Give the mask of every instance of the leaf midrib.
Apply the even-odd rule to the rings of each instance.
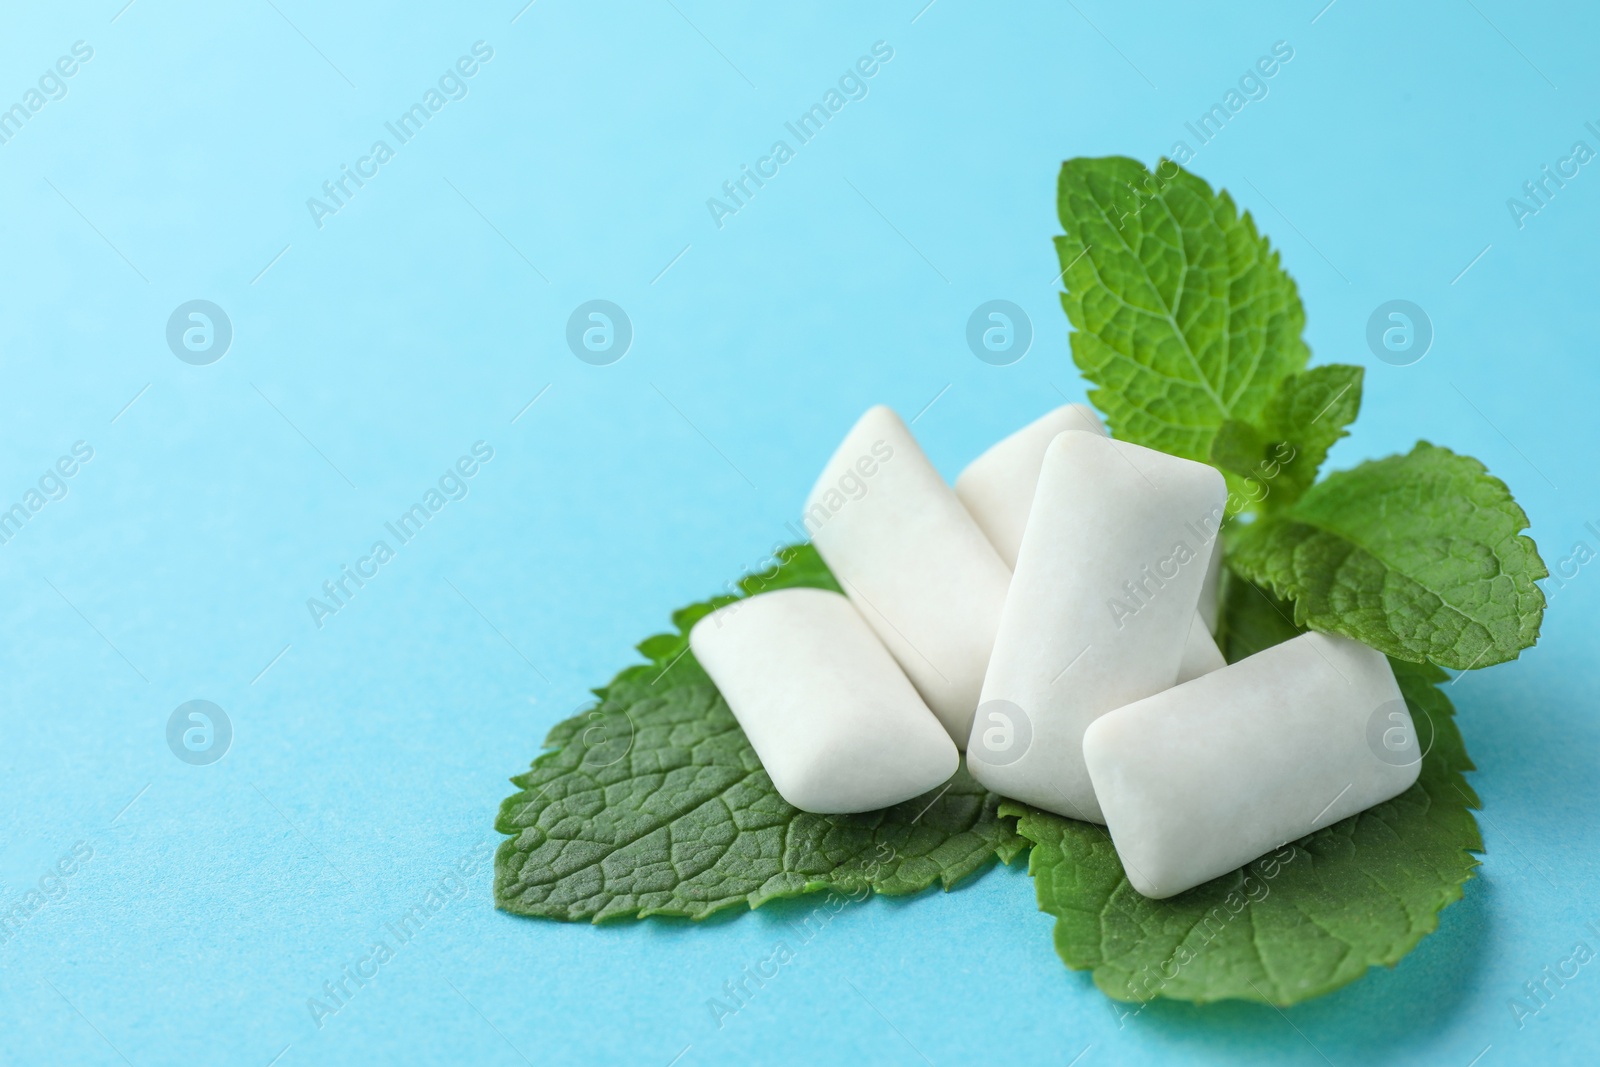
[[[1214,389],[1200,366],[1187,337],[1178,325],[1172,312],[1146,269],[1143,261],[1128,243],[1120,228],[1114,227],[1123,248],[1138,266],[1140,275],[1162,308],[1162,314],[1157,318],[1163,318],[1181,343],[1182,349],[1197,377],[1199,384],[1224,418],[1228,418],[1228,410],[1221,397]],[[1094,257],[1090,254],[1089,261],[1095,268],[1096,277],[1107,292],[1113,293],[1125,306],[1139,310],[1108,284],[1095,263]],[[1183,245],[1184,228],[1174,220],[1174,226],[1179,236],[1180,248],[1184,261],[1184,276],[1179,279],[1180,293],[1189,269],[1187,252]],[[1110,226],[1110,220],[1103,206],[1085,181],[1085,189],[1089,191],[1089,199],[1105,223]],[[1148,365],[1141,363],[1130,354],[1120,353],[1150,371]]]
[[[1488,625],[1471,614],[1439,590],[1395,563],[1390,556],[1375,549],[1363,540],[1325,519],[1314,521],[1298,514],[1296,508],[1307,499],[1304,495],[1280,517],[1282,521],[1290,522],[1335,538],[1377,561],[1388,574],[1400,575],[1435,597],[1456,616],[1488,632]],[[1488,549],[1498,562],[1502,562],[1494,546],[1473,537],[1462,537]],[[1489,641],[1491,646],[1498,644],[1490,633]],[[1385,610],[1386,626],[1388,614]]]

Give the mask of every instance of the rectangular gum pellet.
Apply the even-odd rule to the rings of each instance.
[[[765,593],[729,604],[698,621],[690,632],[691,649],[731,709],[780,795],[790,804],[807,812],[834,814],[879,810],[924,794],[949,779],[960,763],[956,747],[879,640],[847,598],[831,591],[797,588]]]
[[[1261,855],[1401,793],[1417,781],[1422,753],[1413,723],[1385,655],[1345,637],[1308,633],[1100,718],[1085,732],[1084,753],[1112,838],[1133,887],[1148,897],[1165,898],[1234,870]]]
[[[969,771],[997,793],[1076,819],[1104,822],[1081,751],[1084,730],[1099,716],[1176,684],[1226,494],[1222,475],[1207,465],[1087,433],[1059,434],[1047,448],[967,749]]]
[[[954,483],[956,494],[1008,566],[1014,568],[1047,447],[1059,433],[1073,430],[1106,436],[1105,427],[1087,404],[1069,404],[1060,406],[990,447],[963,470]],[[1216,632],[1221,572],[1221,539],[1214,539],[1198,609],[1208,633]],[[1192,641],[1194,656],[1205,655],[1200,641]]]
[[[888,407],[876,406],[862,416],[829,461],[807,501],[804,520],[814,544],[852,602],[875,631],[958,746],[966,744],[1011,573],[952,490],[928,460],[903,422]]]

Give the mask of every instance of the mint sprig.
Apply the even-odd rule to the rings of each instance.
[[[1479,802],[1462,775],[1472,767],[1440,683],[1444,666],[1466,670],[1512,659],[1537,639],[1545,599],[1535,582],[1547,573],[1509,489],[1475,460],[1423,442],[1407,455],[1374,461],[1316,482],[1319,467],[1360,410],[1362,369],[1332,364],[1307,370],[1299,294],[1247,213],[1239,215],[1231,198],[1165,160],[1152,173],[1131,159],[1073,159],[1062,166],[1058,201],[1066,237],[1058,237],[1075,357],[1116,437],[1213,463],[1225,472],[1247,518],[1226,529],[1224,562],[1231,573],[1219,639],[1230,663],[1310,628],[1354,637],[1388,654],[1427,750],[1418,783],[1401,796],[1302,839],[1240,870],[1167,900],[1151,901],[1130,888],[1105,829],[1007,803],[1033,848],[1029,859],[1041,909],[1057,917],[1055,947],[1069,967],[1092,970],[1097,985],[1116,999],[1255,1000],[1287,1005],[1336,989],[1378,964],[1394,964],[1436,925],[1439,909],[1459,898],[1484,846],[1471,812]]]

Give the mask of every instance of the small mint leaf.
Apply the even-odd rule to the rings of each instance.
[[[1276,511],[1296,501],[1314,483],[1318,471],[1332,445],[1348,434],[1346,429],[1359,412],[1363,371],[1360,367],[1334,364],[1317,367],[1282,379],[1257,425],[1231,419],[1224,421],[1212,443],[1210,463],[1243,480],[1244,499],[1261,502],[1263,511]]]

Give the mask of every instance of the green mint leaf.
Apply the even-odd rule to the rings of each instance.
[[[1537,640],[1545,599],[1536,582],[1548,573],[1533,541],[1521,533],[1529,521],[1506,487],[1476,460],[1421,441],[1411,453],[1368,462],[1326,478],[1286,509],[1233,528],[1226,558],[1232,571],[1295,603],[1295,623],[1349,636],[1394,657],[1460,669],[1480,668],[1512,659]]]
[[[1349,433],[1346,429],[1359,412],[1363,368],[1336,364],[1317,367],[1281,380],[1257,426],[1237,419],[1224,420],[1212,442],[1209,463],[1246,481],[1241,490],[1247,500],[1260,501],[1265,511],[1278,510],[1294,502],[1310,488],[1331,446]]]
[[[1209,461],[1213,436],[1227,419],[1258,425],[1280,381],[1304,368],[1310,355],[1301,337],[1305,317],[1296,287],[1248,213],[1240,215],[1231,197],[1165,159],[1153,174],[1132,158],[1073,159],[1063,164],[1058,182],[1058,212],[1065,234],[1054,239],[1066,288],[1061,301],[1072,326],[1071,349],[1079,369],[1097,387],[1089,394],[1118,438],[1204,462]]]
[[[1233,663],[1306,631],[1293,622],[1293,604],[1278,598],[1246,579],[1230,574],[1225,577],[1224,601],[1217,635],[1217,643],[1228,663]]]
[[[1320,830],[1232,873],[1165,900],[1150,900],[1130,887],[1106,829],[1006,801],[1000,814],[1018,816],[1018,831],[1033,844],[1029,864],[1041,910],[1056,917],[1054,945],[1069,968],[1091,970],[1097,987],[1115,999],[1139,1003],[1160,997],[1194,1002],[1239,999],[1285,1006],[1325,994],[1360,977],[1371,965],[1393,965],[1437,926],[1439,910],[1459,898],[1484,846],[1471,810],[1480,804],[1462,773],[1473,768],[1453,719],[1453,707],[1437,685],[1446,674],[1430,665],[1391,661],[1426,752],[1417,784],[1388,802]],[[1229,589],[1229,632],[1265,640],[1293,636],[1295,628],[1242,582]]]
[[[701,919],[722,909],[827,889],[846,894],[909,894],[939,883],[946,888],[1000,859],[1009,863],[1026,845],[997,814],[1000,798],[987,792],[962,769],[941,789],[881,812],[830,817],[799,812],[779,797],[732,714],[688,648],[686,631],[705,613],[736,598],[723,597],[674,613],[678,632],[649,638],[638,647],[652,662],[625,669],[602,691],[596,707],[557,724],[529,771],[512,779],[520,791],[503,802],[495,827],[509,837],[496,852],[495,904],[508,912],[565,920],[593,920],[664,915]],[[830,573],[810,545],[785,549],[778,567],[740,583],[747,593],[800,585],[837,589]]]

